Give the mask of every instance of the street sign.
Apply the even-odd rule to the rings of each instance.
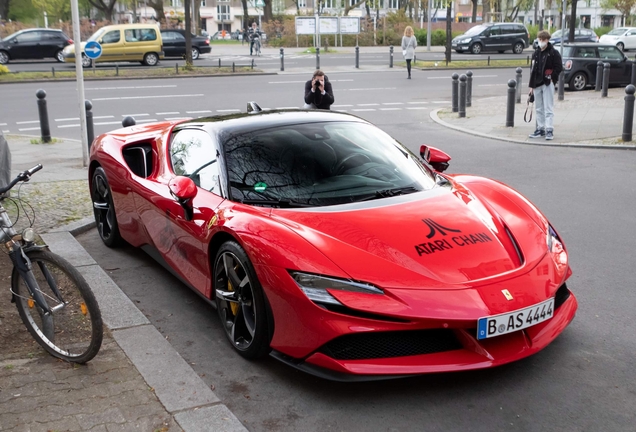
[[[84,51],[87,57],[91,59],[96,59],[100,57],[102,53],[102,48],[101,46],[98,42],[94,41],[88,41],[85,46]]]
[[[255,3],[255,7],[264,7],[265,5],[264,0],[256,0]]]

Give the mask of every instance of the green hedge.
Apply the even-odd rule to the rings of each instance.
[[[446,31],[441,29],[437,29],[432,31],[431,36],[431,46],[445,46],[446,42]],[[415,35],[417,40],[418,46],[427,46],[427,31],[424,29],[415,29]],[[452,31],[452,39],[464,33],[461,31]]]

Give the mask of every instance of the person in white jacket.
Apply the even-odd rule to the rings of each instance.
[[[405,29],[404,34],[401,45],[403,52],[403,56],[406,61],[408,74],[408,79],[411,79],[411,62],[415,55],[415,49],[417,46],[417,41],[411,26],[407,26]]]

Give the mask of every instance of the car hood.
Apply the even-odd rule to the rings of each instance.
[[[272,216],[302,236],[353,278],[382,285],[386,282],[397,288],[413,288],[425,286],[433,288],[446,288],[451,284],[461,287],[469,282],[511,272],[522,264],[518,249],[503,221],[469,191],[438,187],[433,190],[402,196],[358,203],[312,209],[273,209]],[[528,224],[538,231],[529,237],[536,239],[546,239],[537,224]]]

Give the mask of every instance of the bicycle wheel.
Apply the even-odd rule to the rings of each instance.
[[[103,325],[100,310],[93,294],[88,284],[79,272],[65,259],[47,250],[34,250],[27,253],[32,265],[32,272],[37,284],[36,288],[41,294],[52,313],[46,314],[34,301],[24,279],[20,275],[15,267],[13,270],[11,284],[19,314],[26,327],[36,341],[53,356],[74,363],[86,363],[98,353],[103,339]]]

